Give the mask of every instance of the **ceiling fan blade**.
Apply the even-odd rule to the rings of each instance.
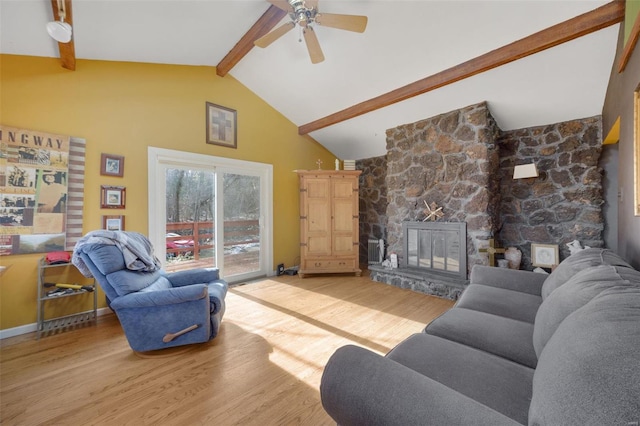
[[[305,6],[310,9],[314,8],[317,9],[318,5],[318,0],[305,0]]]
[[[365,31],[368,20],[367,16],[323,13],[318,13],[315,20],[318,24],[329,27],[361,33]]]
[[[289,13],[292,12],[292,8],[288,1],[284,0],[267,0],[268,2],[277,7]]]
[[[304,37],[311,60],[312,63],[315,64],[324,61],[324,56],[316,35],[311,25],[303,30]]]
[[[288,22],[279,27],[262,37],[254,41],[254,44],[259,47],[264,48],[268,46],[276,40],[294,28],[295,28],[295,22]]]

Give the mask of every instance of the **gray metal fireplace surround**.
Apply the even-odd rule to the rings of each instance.
[[[467,280],[466,222],[402,222],[404,256],[402,264],[405,268],[414,269],[418,272],[430,273],[463,280]]]
[[[403,252],[400,256],[400,267],[395,269],[385,268],[380,265],[369,265],[370,276],[372,280],[445,298],[456,300],[468,283],[467,258],[467,235],[465,222],[402,222]]]

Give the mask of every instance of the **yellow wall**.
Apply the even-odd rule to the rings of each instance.
[[[626,4],[624,25],[624,39],[625,45],[631,35],[631,31],[636,20],[640,12],[640,0],[627,0],[625,4]]]
[[[272,164],[274,173],[274,262],[292,266],[299,256],[298,198],[297,177],[292,171],[296,169],[314,169],[318,158],[329,168],[336,158],[311,138],[298,135],[296,126],[232,77],[218,77],[213,67],[202,67],[79,60],[75,72],[62,69],[58,59],[9,55],[0,55],[0,123],[9,126],[86,138],[86,155],[84,232],[100,228],[102,214],[125,214],[127,230],[148,234],[147,147],[151,146]],[[0,279],[0,330],[36,322],[36,265],[40,255],[0,256],[0,265],[11,266]],[[207,101],[237,110],[238,120],[238,149],[205,144],[205,105]],[[100,185],[121,185],[126,187],[126,209],[117,211],[100,209]],[[99,175],[101,152],[125,156],[124,178],[107,177]],[[104,306],[104,298],[100,295],[100,305]]]

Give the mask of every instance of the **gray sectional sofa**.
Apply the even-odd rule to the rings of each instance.
[[[640,274],[612,251],[604,249],[587,249],[568,257],[549,275],[517,270],[475,266],[470,277],[470,284],[454,307],[428,325],[424,331],[407,338],[385,356],[351,345],[340,348],[330,358],[323,373],[320,389],[323,407],[339,425],[606,425],[637,426],[640,421]]]

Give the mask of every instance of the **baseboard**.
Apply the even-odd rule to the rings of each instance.
[[[25,334],[31,333],[37,331],[37,323],[29,324],[8,329],[0,330],[0,340]],[[97,310],[97,316],[99,317],[107,314],[111,314],[113,311],[108,308],[101,308]]]
[[[35,322],[31,324],[25,325],[4,330],[0,330],[0,340],[7,338],[30,333],[37,331],[37,326]]]

